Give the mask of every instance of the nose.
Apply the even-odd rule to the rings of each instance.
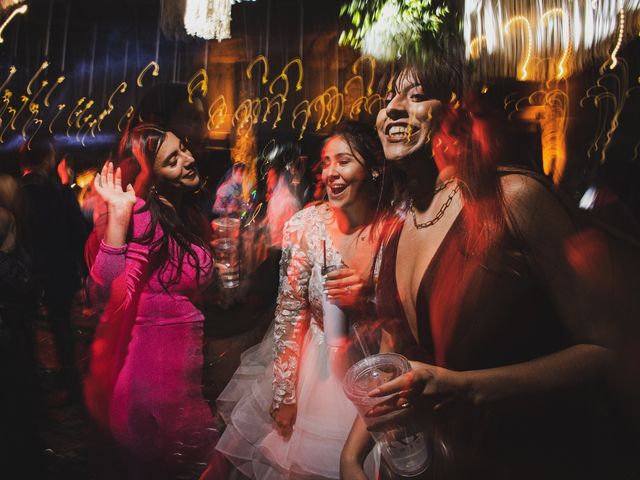
[[[385,109],[387,117],[391,119],[395,119],[404,118],[408,116],[406,108],[406,96],[402,93],[398,93],[394,95],[388,103]]]
[[[194,167],[195,165],[195,160],[190,152],[188,150],[182,153],[183,159],[183,164],[185,168],[190,169]]]
[[[339,176],[337,168],[337,162],[333,161],[332,161],[327,168],[327,176],[330,178],[335,178]]]

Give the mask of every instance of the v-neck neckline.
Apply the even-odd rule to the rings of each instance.
[[[426,281],[432,277],[432,271],[439,258],[443,253],[445,244],[447,244],[452,236],[454,231],[458,229],[463,216],[464,205],[457,214],[455,218],[426,267],[421,278],[416,294],[415,311],[417,339],[414,335],[408,320],[405,308],[400,296],[398,285],[398,253],[400,240],[406,219],[399,231],[396,238],[395,245],[395,250],[393,254],[394,261],[393,266],[393,289],[398,307],[406,326],[412,337],[419,346],[422,336],[423,338],[421,325],[425,322],[419,320],[424,317],[429,320],[428,310],[424,313],[422,307],[425,303],[422,298],[424,294]],[[428,339],[433,343],[430,334]]]

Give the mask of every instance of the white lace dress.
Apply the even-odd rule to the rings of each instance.
[[[323,259],[323,239],[326,243],[327,265],[340,265],[342,260],[332,243],[322,219],[326,209],[321,206],[311,206],[295,214],[285,226],[280,274],[280,286],[275,319],[262,342],[243,353],[240,366],[225,389],[217,399],[218,408],[228,426],[216,446],[247,477],[262,479],[308,479],[339,478],[339,460],[341,451],[356,415],[355,409],[343,393],[341,380],[344,372],[343,363],[336,369],[336,350],[326,345],[322,325],[322,311],[321,300],[323,293],[321,270]],[[275,430],[269,410],[273,401],[277,404],[297,404],[297,415],[292,435],[287,441]]]

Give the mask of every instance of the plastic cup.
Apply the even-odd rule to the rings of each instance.
[[[370,426],[376,419],[364,415],[372,408],[394,396],[378,397],[369,397],[368,393],[376,387],[410,371],[411,367],[407,359],[401,355],[393,353],[383,353],[364,358],[355,364],[347,371],[343,383],[344,392],[354,405],[362,419]],[[430,465],[431,457],[425,439],[425,435],[420,426],[414,423],[413,425],[392,425],[386,431],[372,433],[376,441],[380,446],[382,454],[391,468],[396,474],[404,476],[415,476],[424,472]]]
[[[348,322],[345,314],[341,308],[327,299],[326,293],[322,293],[323,322],[323,328],[325,336],[325,341],[328,346],[333,347],[342,347],[347,343],[348,337]],[[338,268],[338,266],[332,265],[322,269],[323,278],[328,273]]]
[[[240,234],[240,220],[236,218],[224,217],[213,220],[211,223],[214,235],[212,244],[213,246],[216,263],[222,282],[223,288],[235,288],[239,286],[240,274],[240,268],[238,255]]]

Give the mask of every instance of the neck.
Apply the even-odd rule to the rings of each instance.
[[[337,208],[331,207],[335,217],[339,230],[344,233],[350,233],[371,222],[373,214],[373,210],[366,202],[362,201],[349,206],[345,208]]]
[[[439,173],[434,161],[430,157],[430,152],[427,157],[427,151],[423,150],[415,154],[402,160],[398,163],[398,167],[405,173],[407,181],[407,192],[416,209],[423,211],[427,209],[433,197],[435,186]]]

